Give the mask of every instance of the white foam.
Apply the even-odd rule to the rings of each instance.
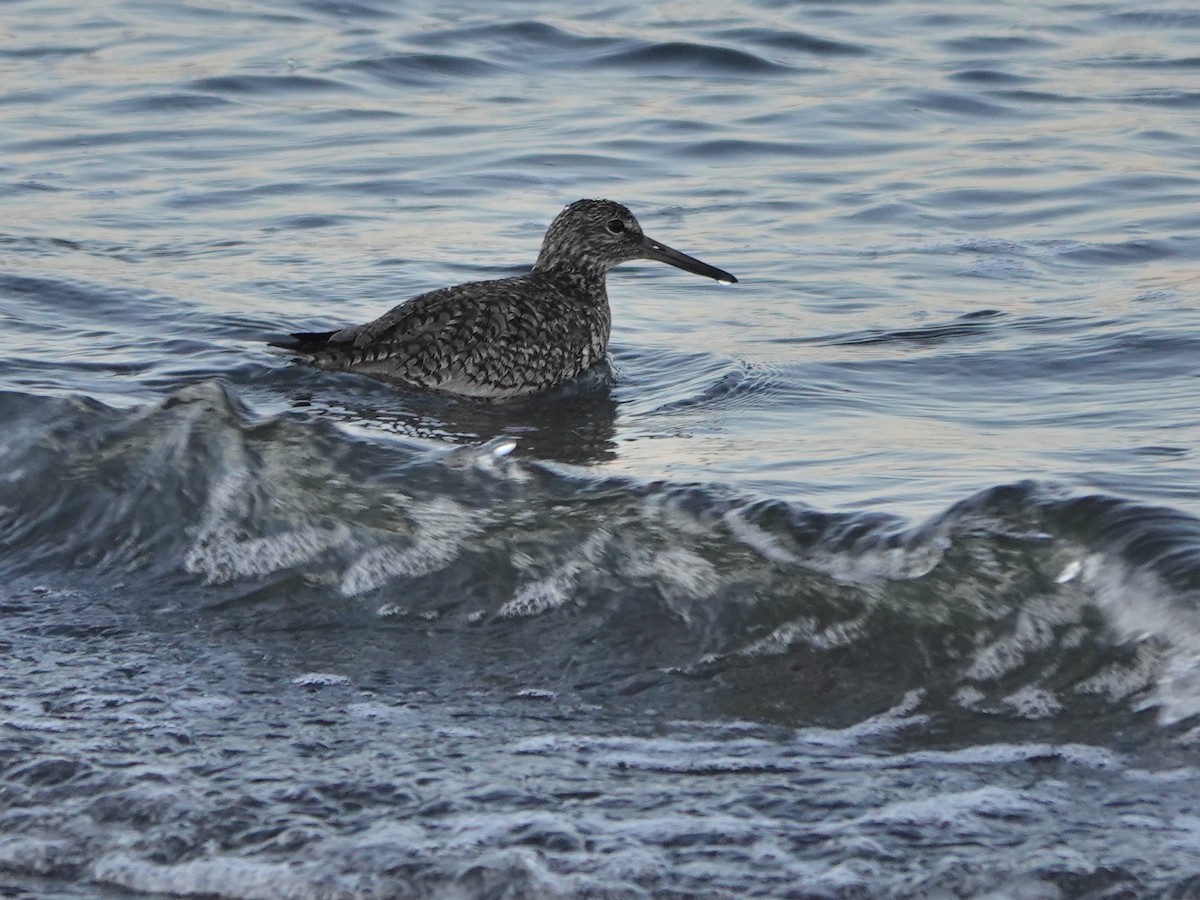
[[[496,615],[501,618],[517,618],[535,616],[564,605],[571,600],[581,574],[595,569],[601,556],[611,541],[611,536],[605,529],[598,529],[587,538],[577,551],[548,576],[521,586],[512,598],[500,607]]]
[[[360,719],[391,724],[406,720],[413,720],[419,717],[416,712],[408,708],[376,702],[355,702],[347,705],[346,710],[349,715]]]
[[[446,897],[491,896],[514,896],[543,898],[547,900],[569,900],[581,897],[643,897],[645,892],[631,884],[624,884],[609,877],[599,878],[580,873],[561,874],[553,870],[539,853],[525,847],[509,847],[482,853],[461,866],[456,874],[456,880],[468,883],[476,879],[485,882],[502,882],[506,887],[501,895],[494,891],[462,890],[444,893]]]
[[[1152,685],[1164,665],[1164,649],[1148,642],[1142,642],[1134,648],[1134,658],[1132,662],[1110,663],[1094,675],[1076,684],[1074,690],[1081,694],[1100,694],[1115,702],[1123,700]]]
[[[554,691],[546,689],[532,688],[527,688],[516,691],[513,695],[514,699],[545,701],[550,701],[556,699],[557,695]]]
[[[577,571],[565,567],[553,576],[521,586],[511,599],[501,606],[497,613],[499,618],[519,618],[535,616],[564,605],[570,598],[571,589],[574,588]]]
[[[1061,626],[1079,623],[1083,615],[1085,599],[1074,593],[1069,593],[1028,598],[1019,610],[1011,633],[1003,635],[975,651],[974,658],[965,673],[967,678],[978,681],[996,680],[1024,665],[1031,655],[1051,648],[1055,644],[1057,631]]]
[[[377,589],[398,576],[419,577],[443,569],[456,559],[465,543],[479,533],[483,526],[479,514],[445,497],[437,497],[427,503],[410,505],[409,512],[413,519],[412,543],[406,546],[383,545],[373,548],[361,554],[342,574],[339,589],[344,596],[357,596]]]
[[[877,764],[886,767],[919,764],[976,766],[981,765],[1004,765],[1042,758],[1057,759],[1067,763],[1085,768],[1100,769],[1122,768],[1125,760],[1118,754],[1105,748],[1079,744],[1026,743],[1022,744],[987,744],[946,751],[936,750],[915,751],[880,760]]]
[[[800,560],[797,555],[783,546],[777,538],[758,526],[750,522],[738,511],[732,510],[724,515],[723,519],[732,536],[754,550],[768,561],[785,564],[797,564]]]
[[[1094,554],[1085,561],[1080,580],[1093,603],[1103,612],[1108,623],[1119,636],[1132,643],[1148,643],[1151,649],[1147,655],[1139,653],[1133,665],[1127,668],[1129,685],[1145,672],[1147,664],[1153,662],[1156,670],[1146,686],[1149,692],[1142,706],[1157,709],[1159,722],[1169,725],[1200,714],[1200,615],[1194,607],[1194,597],[1183,597],[1151,572],[1130,567],[1121,560]],[[1118,684],[1116,669],[1106,675],[1108,684]],[[1086,683],[1080,690],[1092,690],[1097,685]]]
[[[1162,783],[1169,784],[1187,782],[1192,782],[1200,780],[1200,769],[1190,766],[1163,770],[1128,769],[1123,773],[1126,778],[1153,783]]]
[[[677,812],[669,815],[651,815],[628,820],[622,824],[622,831],[644,842],[655,844],[670,844],[683,833],[692,838],[709,837],[723,843],[743,842],[749,844],[762,835],[764,822],[755,817],[741,816],[718,812],[706,813]]]
[[[171,865],[162,865],[144,861],[123,853],[114,853],[98,859],[90,868],[94,881],[140,892],[189,896],[209,896],[233,900],[322,900],[348,896],[364,896],[361,881],[353,876],[332,876],[313,867],[264,862],[229,856],[217,856]]]
[[[840,582],[850,584],[861,584],[887,580],[912,580],[920,578],[931,572],[942,560],[948,543],[943,539],[927,541],[911,546],[899,546],[858,549],[847,551],[816,553],[806,559],[806,565],[831,576]]]
[[[9,728],[21,731],[55,733],[84,730],[86,726],[78,722],[48,713],[42,703],[28,697],[14,696],[0,700],[0,723]]]
[[[899,703],[887,710],[843,729],[811,728],[802,729],[797,738],[806,743],[834,746],[848,746],[858,744],[865,740],[893,734],[901,730],[925,724],[930,718],[923,714],[915,714],[924,692],[920,690],[909,690],[901,699]]]
[[[565,741],[559,734],[542,734],[518,740],[509,748],[510,752],[520,755],[555,755],[565,746],[569,749],[574,749],[575,744],[569,741]]]
[[[320,687],[352,684],[352,679],[344,675],[333,673],[324,673],[315,672],[303,674],[292,679],[292,683],[299,686],[312,687]]]
[[[775,655],[785,652],[796,643],[802,643],[815,649],[825,650],[847,646],[862,637],[868,613],[864,612],[858,617],[821,627],[816,619],[806,617],[781,625],[769,634],[740,649],[737,655],[746,656]]]
[[[1040,719],[1047,718],[1061,712],[1064,704],[1050,691],[1030,686],[1026,686],[1003,698],[1003,702],[1010,707],[1020,716],[1027,719]]]
[[[976,709],[984,700],[986,695],[976,687],[966,685],[958,689],[953,696],[954,701],[960,706],[965,709]]]
[[[54,875],[72,867],[82,855],[82,848],[67,840],[49,840],[31,837],[20,836],[0,838],[0,872],[17,873],[42,876]]]
[[[246,535],[244,523],[251,515],[255,499],[254,482],[249,456],[239,433],[221,433],[212,465],[222,473],[210,486],[201,520],[192,546],[185,557],[184,564],[188,571],[202,575],[209,583],[222,583],[245,577],[261,577],[317,558],[331,548],[345,543],[350,537],[349,529],[341,522],[331,526],[300,525],[282,528],[270,534],[255,537]]]
[[[711,596],[720,587],[721,578],[715,567],[708,560],[694,552],[682,547],[673,547],[662,550],[630,554],[624,565],[624,574],[634,577],[655,579],[661,586],[689,597],[696,598]]]
[[[1026,817],[1048,812],[1049,804],[1044,801],[1034,802],[1021,792],[990,785],[966,791],[939,793],[926,798],[899,801],[888,803],[855,819],[854,824],[901,824],[914,826],[963,827],[972,819],[978,816]]]
[[[58,733],[83,730],[83,726],[77,725],[69,725],[64,722],[47,718],[43,720],[12,718],[5,718],[0,721],[5,727],[18,731]]]
[[[328,528],[304,526],[257,538],[244,539],[233,524],[218,527],[199,538],[184,560],[187,570],[203,575],[211,583],[227,582],[239,578],[262,577],[284,569],[315,560],[331,548],[344,544],[349,538],[349,529],[340,524]]]

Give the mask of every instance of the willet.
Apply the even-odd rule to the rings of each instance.
[[[611,328],[611,314],[605,287],[606,272],[615,265],[637,259],[655,260],[729,284],[738,281],[734,276],[648,238],[628,208],[613,201],[584,199],[570,204],[550,224],[534,267],[527,275],[458,285],[415,296],[371,322],[331,332],[299,333],[273,344],[303,355],[322,368],[363,373],[384,379],[465,396],[493,399],[518,397],[548,389],[575,377],[605,356]]]

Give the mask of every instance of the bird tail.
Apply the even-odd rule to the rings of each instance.
[[[333,331],[326,332],[294,333],[285,338],[278,340],[271,340],[266,343],[272,346],[295,352],[311,353],[326,349],[330,339],[337,332]]]

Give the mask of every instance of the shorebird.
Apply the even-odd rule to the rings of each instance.
[[[495,280],[471,282],[428,292],[407,300],[372,322],[329,332],[298,333],[273,345],[295,352],[321,368],[367,374],[390,381],[463,396],[498,400],[534,394],[568,381],[605,357],[611,328],[611,314],[605,286],[606,272],[615,265],[637,259],[655,260],[726,283],[736,283],[736,277],[647,237],[627,207],[609,200],[583,199],[568,205],[549,226],[536,261],[529,274]]]

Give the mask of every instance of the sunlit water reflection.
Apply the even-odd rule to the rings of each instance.
[[[229,897],[447,896],[1184,896],[1196,890],[1200,861],[1191,805],[1200,679],[1198,472],[1199,14],[1180,6],[846,4],[397,6],[367,0],[213,7],[114,0],[65,8],[28,0],[0,7],[0,460],[0,650],[0,885],[14,896],[215,895]],[[726,288],[654,264],[624,265],[609,277],[614,323],[610,365],[551,395],[511,406],[465,403],[299,366],[264,346],[267,336],[369,320],[405,297],[451,283],[523,272],[559,207],[583,195],[625,201],[652,235],[738,275]]]

